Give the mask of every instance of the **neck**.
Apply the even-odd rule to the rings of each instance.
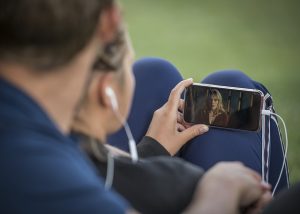
[[[17,64],[0,62],[0,75],[5,79],[13,84],[22,90],[34,99],[43,109],[54,122],[61,131],[66,134],[70,132],[70,130],[76,108],[81,98],[89,74],[90,66],[93,62],[96,52],[98,51],[99,45],[97,40],[93,39],[74,59],[67,64],[59,68],[56,68],[52,70],[42,71],[38,71],[26,66]]]
[[[58,76],[60,71],[52,71],[54,72],[58,72],[53,75],[46,74],[36,75],[38,74],[32,75],[27,71],[23,68],[18,66],[1,66],[1,71],[6,71],[0,74],[2,77],[26,93],[35,100],[64,133],[68,133],[74,110],[76,106],[76,101],[78,100],[78,96],[72,95],[71,90],[74,84],[72,81],[67,81],[63,74],[61,74],[61,79],[56,77]]]
[[[106,143],[106,137],[108,133],[106,129],[108,124],[109,125],[111,120],[106,116],[110,115],[104,110],[102,110],[100,106],[95,103],[99,102],[97,98],[95,96],[93,100],[90,96],[89,102],[86,100],[84,100],[83,104],[80,109],[80,110],[76,115],[72,124],[72,131],[76,133],[82,134],[96,139],[102,143]]]
[[[98,124],[101,124],[100,120],[96,122],[97,124],[91,124],[91,121],[94,121],[96,117],[90,118],[86,115],[84,118],[84,119],[81,117],[76,117],[75,121],[72,125],[72,131],[91,138],[97,139],[99,142],[104,143],[106,142],[106,133],[104,129]]]
[[[84,86],[84,79],[86,79],[87,74],[86,74],[76,67],[81,65],[75,63],[60,69],[56,69],[52,71],[45,71],[48,73],[42,73],[42,71],[36,71],[20,65],[4,64],[0,64],[1,77],[5,79],[26,93],[36,101],[54,122],[62,132],[66,134],[69,133],[73,115],[79,100],[80,100],[82,89]]]

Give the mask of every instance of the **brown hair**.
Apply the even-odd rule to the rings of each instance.
[[[78,54],[86,45],[90,41],[98,23],[99,17],[102,11],[113,4],[114,0],[0,0],[0,27],[1,31],[0,38],[0,61],[5,61],[23,64],[41,70],[51,69],[66,64]]]
[[[219,113],[222,112],[226,112],[224,108],[222,95],[221,94],[217,89],[212,89],[209,93],[209,100],[213,99],[213,97],[216,97],[218,100],[217,112]],[[211,106],[210,107],[211,109]]]
[[[99,53],[93,68],[94,71],[103,72],[107,72],[118,71],[122,68],[124,61],[124,59],[128,51],[129,47],[129,40],[127,32],[124,26],[121,26],[116,36],[113,41],[106,45],[103,50],[99,51]]]

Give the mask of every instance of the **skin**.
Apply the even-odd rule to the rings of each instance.
[[[241,210],[248,214],[256,214],[261,213],[262,208],[271,200],[270,185],[261,182],[261,177],[253,171],[245,167],[240,162],[235,162],[227,163],[223,162],[217,164],[205,174],[198,186],[192,203],[185,213],[190,214],[202,213],[209,214],[225,213],[236,214],[241,213]]]
[[[193,138],[202,134],[208,131],[208,126],[200,124],[191,126],[187,125],[183,119],[183,115],[179,112],[183,112],[184,101],[180,97],[184,90],[189,86],[193,84],[193,79],[188,79],[179,83],[175,87],[171,92],[168,101],[162,107],[154,112],[153,118],[146,135],[151,137],[155,139],[163,145],[171,155],[175,155],[182,146],[187,142]]]
[[[85,100],[81,108],[72,125],[73,130],[88,134],[98,139],[105,144],[107,135],[115,132],[121,128],[122,124],[118,117],[116,117],[116,113],[113,109],[111,99],[105,91],[109,87],[114,91],[119,108],[117,113],[121,118],[125,118],[128,116],[131,105],[131,103],[126,100],[132,100],[135,83],[131,67],[135,56],[131,48],[124,60],[124,66],[123,70],[124,74],[122,74],[115,72],[104,73],[98,72],[94,72],[92,81],[87,93]]]
[[[213,96],[211,100],[212,110],[215,111],[217,109],[219,101],[217,97],[215,96]]]
[[[51,71],[47,74],[36,75],[30,68],[24,67],[21,65],[7,64],[1,63],[0,66],[1,76],[5,79],[17,86],[38,102],[63,132],[67,133],[71,124],[74,111],[84,86],[84,81],[88,75],[88,69],[93,59],[96,50],[92,46],[98,46],[98,43],[94,38],[85,50],[84,50],[68,65],[62,68]]]
[[[218,110],[219,100],[217,96],[212,96],[211,99],[211,111],[209,113],[209,123],[212,124],[217,116],[219,112],[216,110]]]
[[[33,68],[18,64],[0,62],[0,76],[15,85],[38,102],[56,124],[63,133],[68,133],[70,130],[76,108],[80,101],[90,74],[90,69],[102,44],[112,40],[120,21],[120,11],[116,5],[102,12],[96,31],[84,49],[77,54],[68,64],[40,74],[41,72],[34,70]]]

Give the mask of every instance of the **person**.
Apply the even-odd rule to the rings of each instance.
[[[287,161],[284,156],[284,148],[277,120],[273,117],[261,117],[264,119],[265,129],[255,132],[219,129],[210,127],[209,131],[202,135],[194,138],[185,144],[182,144],[177,147],[179,151],[176,155],[191,163],[199,166],[207,171],[217,163],[224,161],[239,161],[260,174],[263,178],[263,180],[268,182],[272,185],[273,191],[278,182],[275,195],[282,190],[289,187],[289,177]],[[183,79],[177,68],[171,63],[163,59],[153,57],[140,59],[134,63],[133,70],[136,81],[136,88],[130,113],[128,117],[128,123],[131,128],[135,141],[139,143],[147,131],[152,119],[153,113],[167,101],[170,93],[175,85]],[[264,97],[265,109],[269,109],[274,112],[274,106],[272,97],[267,89],[260,83],[256,82],[240,71],[234,70],[225,70],[211,73],[201,81],[206,84],[222,85],[230,87],[257,89],[264,93]],[[124,128],[106,138],[108,143],[125,151],[129,151],[128,145],[124,143],[127,139]],[[279,175],[284,161],[284,167],[282,176]]]
[[[113,156],[113,162],[114,166],[113,170],[112,187],[128,200],[135,209],[142,213],[182,213],[187,207],[191,201],[197,185],[203,174],[203,170],[193,165],[175,158],[169,158],[170,154],[168,150],[152,138],[148,137],[144,137],[142,141],[138,146],[139,161],[133,164],[128,154],[125,154],[111,147],[106,148],[104,143],[106,142],[105,131],[99,131],[107,126],[106,118],[101,114],[102,106],[92,102],[95,93],[95,89],[89,91],[74,121],[73,126],[72,137],[80,142],[84,150],[95,164],[99,170],[101,176],[106,177],[108,182],[110,158],[111,153],[116,153]],[[102,73],[117,73],[120,77],[120,83],[125,90],[125,84],[131,84],[130,78],[123,77],[126,75],[130,76],[133,58],[133,50],[130,44],[128,36],[123,28],[118,34],[115,39],[102,54],[95,65],[94,78],[93,85],[99,84],[98,76]],[[122,122],[123,114],[115,112]],[[97,119],[97,123],[91,123],[91,118]],[[200,127],[206,128],[206,126],[200,125]],[[110,117],[109,121],[113,121]],[[189,138],[193,137],[192,134]]]
[[[98,52],[102,50],[105,44],[113,39],[120,21],[120,10],[113,0],[74,0],[70,1],[62,0],[55,1],[49,0],[3,0],[0,4],[0,120],[0,168],[1,172],[0,181],[0,213],[124,213],[131,210],[127,201],[113,191],[108,191],[104,189],[103,179],[98,176],[93,165],[79,148],[77,144],[68,137],[76,109],[80,106],[81,98],[89,82],[91,67],[94,63]]]
[[[78,112],[87,91],[98,88],[94,102],[103,106],[101,116],[107,117],[106,125],[99,130],[104,136],[120,126],[119,122],[115,119],[111,101],[104,88],[111,86],[117,93],[121,114],[126,115],[130,105],[133,88],[129,72],[101,75],[97,79],[100,84],[90,84],[95,78],[92,68],[98,55],[115,36],[121,19],[119,9],[113,0],[61,0],[53,2],[52,0],[9,0],[0,2],[0,26],[2,30],[0,37],[0,164],[1,173],[0,180],[1,213],[122,213],[131,212],[131,207],[128,202],[113,190],[108,191],[104,189],[103,179],[98,176],[96,169],[79,147],[69,136],[73,118]],[[260,183],[260,176],[239,163],[218,164],[204,175],[199,184],[194,198],[195,202],[189,205],[187,212],[209,209],[225,213],[238,212],[240,207],[247,207],[257,201],[259,209],[269,195],[269,186]],[[149,135],[155,138],[158,142],[172,141],[179,144],[189,136],[199,134],[199,125],[179,133],[175,128],[177,123],[176,119],[180,93],[193,81],[187,80],[180,83],[171,94],[169,102],[156,113]],[[211,195],[221,190],[225,190],[220,194],[214,195],[217,206],[211,204]],[[100,119],[94,115],[89,121],[94,123]],[[164,127],[157,128],[161,121],[160,117],[164,119]],[[121,83],[122,74],[124,74],[124,89]]]
[[[213,90],[209,91],[209,94],[207,98],[206,109],[205,108],[203,112],[200,113],[202,114],[201,116],[205,122],[205,123],[213,126],[217,126],[226,127],[228,122],[228,116],[224,108],[222,96],[220,92],[216,89],[211,89]]]
[[[180,149],[181,141],[185,142],[194,137],[196,129],[199,129],[196,134],[201,134],[201,130],[207,126],[201,125],[185,128],[183,123],[174,119],[169,122],[172,126],[176,126],[182,132],[176,132],[178,144],[174,138],[170,143],[170,139],[174,137],[173,130],[165,130],[160,134],[165,139],[155,140],[159,138],[156,132],[163,128],[158,125],[162,124],[161,120],[168,121],[168,116],[161,118],[162,111],[166,111],[164,107],[158,110],[159,114],[154,116],[153,121],[146,135],[138,145],[139,155],[141,159],[133,163],[129,155],[126,153],[118,151],[114,148],[105,146],[107,134],[112,133],[120,128],[121,124],[126,126],[124,119],[128,115],[130,99],[123,99],[131,96],[127,93],[133,90],[131,88],[133,84],[131,66],[133,59],[133,52],[129,40],[128,35],[121,29],[115,41],[111,43],[98,59],[96,64],[92,82],[81,108],[75,119],[73,126],[73,137],[78,139],[84,149],[98,168],[101,175],[106,177],[106,183],[111,185],[117,191],[129,201],[134,208],[142,213],[182,213],[186,210],[196,192],[198,184],[205,185],[202,180],[203,172],[201,169],[176,158],[170,157],[170,154],[174,154]],[[191,80],[186,80],[177,85],[170,96],[169,100],[164,106],[176,104],[172,111],[172,117],[176,116],[181,117],[182,115],[177,111],[177,107],[181,108],[180,94],[184,88],[191,84]],[[109,87],[113,92],[105,93]],[[165,127],[169,129],[170,125],[165,123]],[[210,171],[205,176],[210,177]],[[108,166],[114,165],[113,170]],[[111,97],[111,93],[115,94],[115,97]],[[127,140],[123,142],[125,144]]]

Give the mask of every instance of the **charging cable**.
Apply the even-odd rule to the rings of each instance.
[[[270,111],[271,110],[262,110],[262,115],[270,116],[273,115],[280,119],[282,122],[284,128],[285,134],[285,148],[283,148],[284,152],[283,161],[280,172],[278,179],[275,186],[274,187],[272,194],[273,197],[280,182],[284,169],[284,168],[286,164],[287,155],[288,147],[288,135],[286,125],[282,117],[279,115]]]

